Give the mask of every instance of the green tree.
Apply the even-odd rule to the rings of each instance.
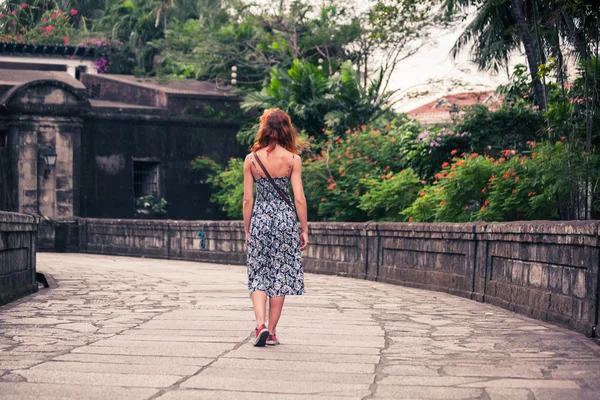
[[[336,135],[344,136],[347,129],[373,121],[390,110],[389,98],[391,93],[380,93],[382,74],[367,88],[360,85],[360,79],[350,63],[344,63],[335,68],[335,73],[329,77],[328,73],[307,61],[295,60],[291,68],[286,71],[275,68],[271,71],[271,75],[261,91],[247,94],[241,106],[245,111],[260,110],[277,107],[287,112],[296,126],[301,132],[318,139],[323,139],[325,128],[332,130]],[[242,142],[250,142],[255,132],[255,125],[240,136]]]
[[[273,67],[287,69],[291,67],[294,59],[309,60],[316,64],[318,59],[324,60],[322,68],[331,71],[331,65],[339,65],[342,61],[354,58],[348,46],[361,34],[361,27],[357,19],[346,15],[345,10],[332,4],[327,4],[316,9],[311,5],[296,1],[274,14],[255,8],[249,8],[247,4],[232,1],[209,8],[210,13],[200,13],[197,18],[174,20],[165,39],[157,40],[153,43],[161,52],[159,63],[161,73],[204,80],[213,80],[220,84],[229,83],[232,78],[232,67],[237,67],[236,78],[238,87],[249,90],[259,89]]]

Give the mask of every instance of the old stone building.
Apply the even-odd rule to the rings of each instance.
[[[119,75],[98,75],[87,69],[73,66],[73,57],[54,57],[51,62],[38,55],[28,70],[28,63],[33,56],[3,52],[0,58],[0,209],[40,215],[55,220],[77,217],[100,217],[131,218],[135,217],[135,198],[153,193],[168,200],[166,217],[176,219],[214,219],[222,217],[220,211],[209,202],[210,187],[199,183],[200,179],[190,169],[190,160],[199,155],[208,156],[223,163],[231,157],[240,155],[243,150],[236,140],[238,100],[230,91],[205,82],[168,80],[164,82],[153,79]]]

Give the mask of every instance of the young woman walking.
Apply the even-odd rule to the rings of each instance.
[[[244,166],[244,196],[243,205],[244,225],[248,250],[248,286],[254,309],[256,320],[254,346],[275,345],[280,344],[275,333],[286,295],[300,295],[304,293],[304,277],[301,256],[301,251],[308,247],[307,207],[302,184],[302,164],[297,152],[297,134],[288,115],[279,109],[269,109],[261,116],[258,133],[251,153],[246,158]],[[265,322],[267,297],[269,301],[268,329]],[[294,201],[292,201],[289,192],[290,183],[293,189]],[[256,184],[256,204],[254,204],[254,184]],[[297,217],[302,225],[298,232]]]

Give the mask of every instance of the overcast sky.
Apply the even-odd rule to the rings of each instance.
[[[508,82],[506,71],[497,74],[479,71],[471,61],[468,51],[462,52],[456,60],[450,54],[451,49],[464,28],[465,24],[454,30],[436,30],[432,33],[432,37],[436,38],[434,42],[423,47],[414,55],[400,63],[394,73],[390,85],[392,89],[400,89],[406,94],[396,108],[402,111],[407,111],[442,96],[446,94],[474,91],[493,90],[499,85]],[[515,55],[511,64],[525,63],[523,56]],[[410,98],[416,94],[420,95],[415,98]]]

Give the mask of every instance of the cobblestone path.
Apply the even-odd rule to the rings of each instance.
[[[42,253],[38,255],[38,270],[52,276],[56,286],[0,308],[0,399],[258,399],[476,399],[600,399],[600,347],[582,335],[513,314],[499,308],[440,293],[352,279],[310,274],[306,276],[307,295],[287,299],[278,334],[283,345],[256,349],[249,343],[253,320],[244,267],[161,260],[86,255]]]

